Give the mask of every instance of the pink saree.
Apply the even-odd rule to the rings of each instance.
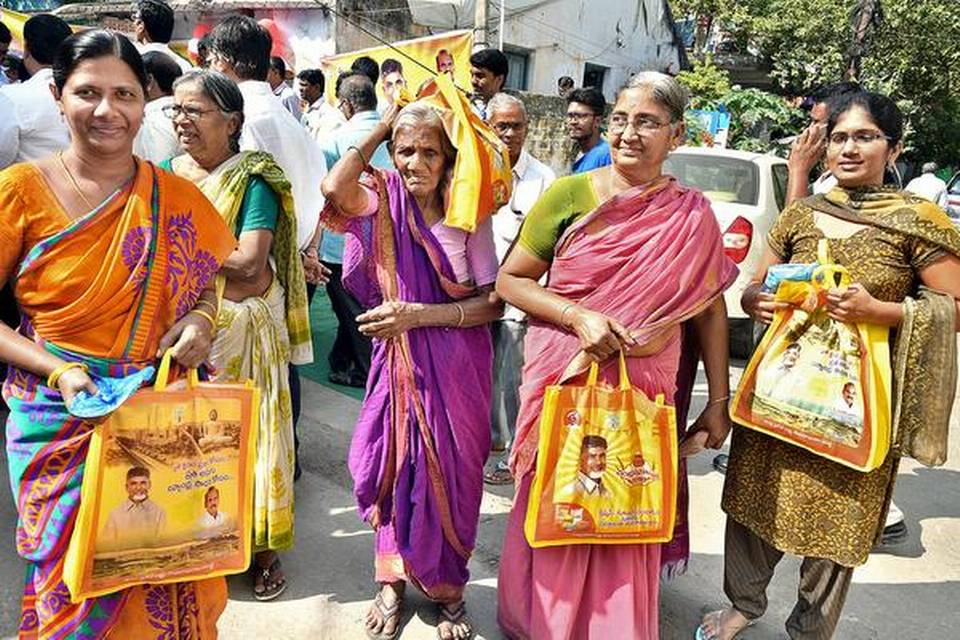
[[[631,382],[650,396],[662,394],[681,405],[677,422],[684,431],[685,400],[676,396],[684,342],[682,324],[707,308],[734,280],[738,270],[723,252],[720,232],[707,200],[699,192],[681,187],[672,178],[666,176],[612,198],[570,227],[557,242],[547,288],[590,309],[615,317],[638,335],[640,343],[666,339],[664,348],[652,356],[627,358]],[[539,437],[538,424],[545,387],[556,382],[579,353],[577,337],[555,326],[531,319],[525,345],[525,362],[516,440],[510,459],[519,490],[508,523],[500,564],[498,621],[508,637],[546,639],[633,638],[644,640],[658,638],[659,575],[681,572],[687,560],[685,466],[681,465],[677,528],[674,542],[664,545],[578,545],[533,549],[525,541],[523,526]],[[615,359],[601,368],[601,380],[616,380]],[[689,379],[680,382],[689,396]]]

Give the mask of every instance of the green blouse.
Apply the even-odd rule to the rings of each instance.
[[[266,230],[275,231],[280,209],[277,196],[264,179],[260,175],[255,175],[250,178],[240,207],[234,232],[238,236],[244,232],[256,230]],[[159,168],[172,172],[172,158],[158,163]]]
[[[553,259],[555,246],[566,229],[599,206],[599,200],[588,172],[559,178],[544,192],[527,214],[520,232],[518,241],[521,246],[539,259],[549,262]]]

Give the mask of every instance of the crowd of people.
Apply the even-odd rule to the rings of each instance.
[[[55,15],[33,15],[24,26],[23,74],[0,92],[0,276],[20,315],[11,328],[0,323],[0,360],[10,367],[5,384],[8,463],[18,505],[17,550],[29,565],[20,620],[21,638],[154,638],[155,618],[171,622],[181,638],[213,638],[228,595],[224,578],[139,587],[74,602],[64,583],[64,555],[76,520],[92,423],[72,416],[67,408],[81,390],[96,395],[98,378],[138,373],[168,349],[184,368],[208,365],[214,380],[254,380],[262,395],[256,444],[250,590],[257,600],[277,599],[287,587],[280,554],[295,544],[294,483],[299,474],[296,428],[302,406],[298,367],[315,356],[308,311],[317,287],[324,286],[339,327],[328,355],[332,383],[366,388],[348,459],[359,514],[375,531],[372,575],[377,587],[363,626],[369,638],[388,640],[400,635],[408,583],[438,604],[438,639],[465,640],[475,633],[463,598],[478,530],[484,482],[517,486],[499,563],[498,623],[508,638],[658,638],[660,582],[684,572],[690,556],[685,457],[723,446],[731,430],[727,316],[723,294],[736,276],[708,199],[663,172],[664,160],[684,142],[688,92],[673,77],[653,71],[635,74],[610,105],[596,88],[577,88],[568,76],[558,81],[575,158],[562,177],[528,151],[529,116],[523,98],[505,91],[509,63],[502,52],[486,48],[471,55],[470,103],[483,128],[494,133],[509,160],[513,184],[505,205],[482,214],[473,233],[444,224],[457,153],[448,120],[430,103],[408,100],[402,62],[361,57],[336,78],[333,101],[322,70],[300,69],[291,88],[284,59],[271,56],[271,33],[248,16],[227,17],[202,39],[196,68],[170,48],[175,13],[163,0],[138,0],[133,38],[100,28],[75,33]],[[949,359],[933,360],[954,345],[960,284],[960,236],[934,202],[943,192],[926,174],[906,192],[891,182],[890,170],[903,148],[904,118],[892,99],[847,84],[819,96],[790,157],[789,203],[768,235],[769,247],[741,303],[754,319],[768,323],[781,304],[759,287],[773,264],[814,261],[823,238],[856,284],[826,297],[831,318],[911,329],[898,345],[901,429],[945,429],[951,398],[918,401]],[[784,553],[803,556],[797,603],[785,627],[794,640],[832,638],[856,567],[863,564],[887,522],[901,449],[871,473],[858,472],[754,431],[734,427],[722,506],[727,515],[723,586],[731,606],[705,615],[696,638],[729,640],[766,612],[766,587]],[[662,544],[578,544],[532,548],[524,534],[545,390],[559,381],[580,385],[592,362],[600,362],[600,383],[615,383],[622,352],[633,387],[676,407],[681,459],[673,540]],[[695,374],[702,361],[709,401],[687,427]],[[452,71],[453,57],[437,53],[438,72]],[[810,173],[826,167],[810,195]]]

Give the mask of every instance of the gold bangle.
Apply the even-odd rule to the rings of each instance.
[[[202,299],[198,299],[196,306],[203,304],[208,306],[212,313],[215,317],[219,312],[218,305],[208,300],[200,298]]]
[[[206,319],[210,322],[211,326],[211,332],[216,332],[217,323],[214,316],[200,309],[195,308],[190,310],[191,311],[187,313],[195,313]]]
[[[465,311],[463,307],[459,302],[454,302],[455,306],[459,314],[458,320],[456,324],[456,328],[461,328],[465,319]]]
[[[85,374],[89,370],[86,364],[79,362],[67,362],[54,369],[49,375],[47,381],[47,386],[52,389],[58,389],[58,384],[61,377],[64,373],[72,369],[78,368],[83,370]]]
[[[566,328],[571,328],[564,320],[567,312],[577,306],[575,303],[568,303],[562,310],[560,316],[560,326]]]
[[[717,398],[708,401],[706,407],[708,407],[724,402],[728,401],[730,399],[730,395],[728,393],[727,395]]]
[[[352,150],[356,151],[358,155],[359,155],[365,169],[368,165],[367,159],[360,148],[354,145],[348,146],[348,151],[352,149]]]

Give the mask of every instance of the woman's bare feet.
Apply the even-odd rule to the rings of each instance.
[[[406,584],[402,581],[391,583],[383,583],[367,613],[365,624],[367,635],[371,638],[381,640],[388,640],[397,637],[402,612],[403,596]]]
[[[697,631],[696,640],[733,640],[742,630],[751,625],[752,621],[737,610],[731,607],[721,611],[715,611],[708,613],[703,617],[702,622]]]
[[[468,640],[474,637],[474,632],[466,613],[464,601],[450,604],[441,604],[439,612],[440,616],[437,627],[438,640]]]

